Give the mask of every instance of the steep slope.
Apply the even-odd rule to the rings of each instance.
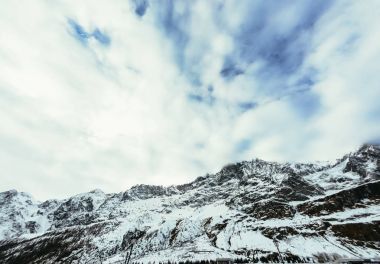
[[[318,163],[312,164],[267,162],[259,159],[228,165],[214,175],[205,175],[188,184],[169,187],[138,185],[125,192],[113,194],[106,194],[98,190],[78,195],[65,200],[51,200],[39,203],[23,192],[9,191],[0,194],[0,259],[5,263],[80,263],[101,261],[105,263],[121,263],[127,254],[126,248],[134,243],[133,262],[199,260],[220,257],[247,258],[253,261],[326,261],[341,257],[380,257],[380,146],[366,145],[357,151],[346,156],[334,163]]]

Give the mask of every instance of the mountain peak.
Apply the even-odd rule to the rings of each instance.
[[[376,156],[380,155],[380,144],[364,144],[354,153],[362,154],[366,153],[364,154],[376,155]]]

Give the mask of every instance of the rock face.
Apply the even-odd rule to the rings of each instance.
[[[227,165],[217,174],[199,177],[191,183],[170,187],[139,185],[120,193],[106,194],[99,190],[74,196],[64,200],[50,200],[40,203],[27,194],[13,190],[0,193],[0,263],[123,263],[130,245],[134,245],[131,260],[139,263],[212,259],[219,257],[248,259],[253,262],[277,261],[320,262],[331,261],[339,257],[380,257],[380,146],[366,145],[357,151],[346,156],[334,163],[318,163],[312,164],[267,162],[259,159]]]

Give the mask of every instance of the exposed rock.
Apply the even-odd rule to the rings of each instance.
[[[220,172],[199,177],[191,183],[169,187],[146,185],[137,185],[124,192],[107,195],[98,189],[63,200],[50,200],[40,203],[27,194],[13,190],[0,194],[0,263],[94,263],[98,262],[117,263],[125,259],[126,249],[133,244],[132,262],[146,263],[159,260],[163,262],[176,260],[203,259],[213,259],[217,257],[246,258],[253,262],[274,262],[289,261],[306,262],[321,261],[330,262],[340,257],[370,257],[379,255],[380,251],[380,212],[380,146],[365,145],[356,152],[347,155],[333,163],[286,163],[268,162],[258,159],[227,165]]]
[[[287,204],[273,200],[269,200],[271,201],[260,202],[256,203],[251,206],[244,209],[244,212],[251,216],[255,218],[264,220],[266,219],[277,218],[277,219],[293,217],[296,211],[293,207]]]
[[[373,182],[367,183],[351,189],[342,191],[311,202],[304,203],[298,206],[297,209],[304,214],[309,215],[323,215],[330,214],[334,212],[344,211],[346,209],[350,209],[365,206],[372,204],[379,204],[380,200],[380,181]]]

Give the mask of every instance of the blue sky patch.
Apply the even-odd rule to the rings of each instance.
[[[250,110],[256,108],[258,104],[255,102],[242,102],[244,103],[239,103],[238,106],[241,110],[241,111],[245,112]]]
[[[301,91],[294,94],[290,97],[290,100],[293,106],[297,109],[297,113],[304,118],[308,118],[313,116],[317,113],[320,108],[321,102],[320,104],[320,99],[316,94],[311,91],[304,90],[306,91]]]
[[[89,38],[93,38],[98,41],[101,45],[105,46],[109,46],[111,42],[111,38],[104,32],[97,28],[91,33],[86,31],[82,26],[75,21],[69,18],[68,22],[72,30],[72,35],[79,41],[83,44],[87,45]]]
[[[223,68],[220,72],[221,76],[225,78],[223,79],[230,80],[239,75],[241,75],[245,72],[243,70],[233,65],[229,65],[229,66]]]
[[[190,101],[203,102],[204,100],[204,99],[201,95],[193,94],[189,94],[188,97],[188,99],[192,100]]]
[[[196,149],[204,149],[205,148],[205,144],[200,142],[196,143],[194,144],[196,145],[194,145]]]
[[[149,2],[146,0],[134,0],[135,10],[135,14],[139,16],[139,17],[143,17],[145,14],[149,5]]]
[[[214,104],[215,100],[216,100],[214,96],[210,93],[209,94],[204,96],[199,94],[193,93],[189,93],[187,96],[187,98],[191,101],[199,103],[203,103],[208,105],[210,106]]]
[[[102,32],[97,28],[96,28],[92,34],[92,35],[97,41],[106,46],[108,46],[110,44],[111,40],[109,36]]]
[[[76,39],[85,44],[90,36],[84,29],[84,28],[73,20],[69,19],[69,21],[68,22],[72,30],[73,35]]]
[[[249,150],[249,149],[251,145],[251,140],[247,139],[242,139],[244,140],[240,140],[236,145],[236,152],[237,152],[241,153],[246,151]]]

